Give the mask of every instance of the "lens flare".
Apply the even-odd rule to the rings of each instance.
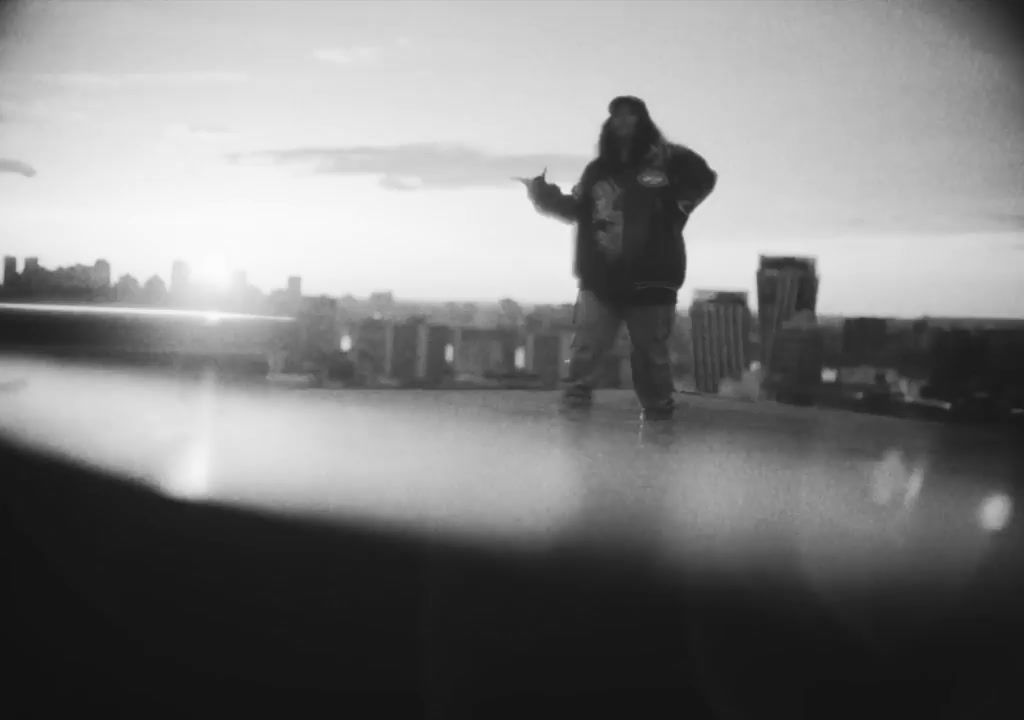
[[[978,510],[978,521],[983,530],[990,532],[998,532],[1004,529],[1008,524],[1012,514],[1012,501],[1006,494],[994,494],[985,498],[981,503]]]
[[[210,449],[206,443],[198,442],[186,446],[171,467],[161,482],[162,488],[168,495],[183,500],[199,500],[208,494],[210,470]]]
[[[230,269],[225,259],[219,256],[208,256],[201,261],[196,269],[195,279],[201,286],[218,291],[226,290],[231,285],[231,274]]]

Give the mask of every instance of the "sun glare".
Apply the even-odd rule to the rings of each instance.
[[[1013,503],[1009,496],[1002,494],[995,494],[987,496],[978,507],[978,522],[983,529],[993,533],[1001,531],[1007,526],[1012,515]]]
[[[196,279],[198,283],[208,288],[216,290],[227,290],[231,283],[231,274],[229,266],[223,257],[217,256],[206,256],[198,265],[196,269]]]

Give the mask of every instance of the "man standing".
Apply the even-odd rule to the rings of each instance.
[[[718,177],[702,157],[688,148],[667,142],[650,117],[644,101],[629,96],[613,99],[600,135],[598,157],[587,166],[570,196],[541,176],[525,181],[531,201],[539,212],[577,225],[574,272],[580,284],[574,315],[574,332],[568,382],[563,399],[569,407],[588,407],[604,366],[603,361],[625,322],[632,343],[631,366],[634,386],[646,420],[668,420],[674,413],[674,389],[668,342],[675,318],[677,294],[686,277],[686,255],[682,232],[691,213],[713,191]]]

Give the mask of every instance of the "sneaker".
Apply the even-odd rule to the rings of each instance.
[[[675,411],[674,407],[669,407],[665,408],[646,408],[641,411],[641,421],[645,423],[656,422],[664,422],[671,421],[674,417]]]
[[[563,397],[559,406],[559,412],[564,415],[574,417],[590,414],[589,413],[592,407],[592,400],[573,397]]]
[[[570,387],[563,391],[562,398],[562,403],[564,407],[579,408],[589,408],[592,404],[592,393],[587,390],[574,387]]]
[[[672,417],[666,418],[662,416],[657,420],[651,420],[648,413],[644,413],[649,417],[642,417],[639,427],[638,439],[641,446],[648,446],[668,449],[674,445],[677,435],[675,424],[670,421]]]

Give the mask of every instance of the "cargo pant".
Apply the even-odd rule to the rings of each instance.
[[[580,291],[574,313],[574,329],[569,366],[569,375],[564,392],[566,401],[586,404],[591,398],[593,389],[601,382],[608,353],[613,347],[622,324],[626,325],[632,347],[630,359],[634,389],[642,407],[648,411],[671,411],[674,406],[674,385],[668,344],[675,320],[675,305],[616,307],[603,302],[590,292]]]

